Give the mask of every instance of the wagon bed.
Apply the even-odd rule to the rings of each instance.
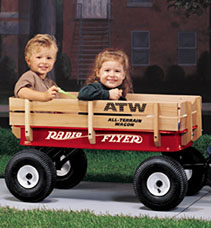
[[[201,96],[195,96],[160,95],[138,94],[128,94],[127,101],[80,101],[73,99],[66,95],[61,95],[60,99],[55,99],[48,102],[44,102],[30,101],[17,98],[11,97],[9,101],[10,117],[10,124],[16,137],[20,139],[20,144],[24,145],[39,146],[101,149],[137,150],[144,151],[178,151],[190,146],[193,142],[201,136]],[[69,93],[77,95],[76,91]]]

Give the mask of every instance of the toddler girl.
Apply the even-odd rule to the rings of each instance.
[[[96,58],[92,75],[89,76],[86,83],[87,85],[80,90],[78,95],[78,99],[81,100],[126,100],[126,96],[128,92],[132,92],[132,85],[129,72],[129,63],[127,55],[121,49],[116,49],[108,48],[99,53]]]

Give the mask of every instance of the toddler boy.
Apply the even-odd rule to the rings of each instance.
[[[15,86],[14,93],[16,97],[37,101],[48,101],[57,97],[58,88],[56,84],[53,80],[47,78],[47,73],[51,71],[53,67],[56,60],[56,56],[58,51],[58,48],[54,36],[46,34],[38,34],[29,40],[25,48],[25,59],[30,69],[30,70],[26,72],[20,77]]]

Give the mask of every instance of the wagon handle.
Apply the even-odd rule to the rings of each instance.
[[[25,137],[27,140],[28,141],[33,141],[33,135],[32,128],[30,126],[31,119],[30,106],[30,101],[27,99],[25,99]]]
[[[76,97],[76,96],[69,93],[65,91],[59,87],[58,88],[58,92],[66,95],[70,96],[75,99]]]
[[[93,103],[92,101],[88,101],[88,137],[90,144],[95,144],[96,142],[95,131],[93,129]]]

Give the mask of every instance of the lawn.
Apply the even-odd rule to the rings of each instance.
[[[191,228],[207,228],[211,227],[211,221],[206,221],[191,219],[164,219],[150,218],[146,216],[140,217],[118,216],[111,216],[107,215],[97,216],[90,212],[86,211],[81,212],[65,211],[39,210],[24,210],[22,211],[14,209],[4,208],[0,208],[0,228],[13,228],[11,227],[20,228],[102,228],[142,228]]]

